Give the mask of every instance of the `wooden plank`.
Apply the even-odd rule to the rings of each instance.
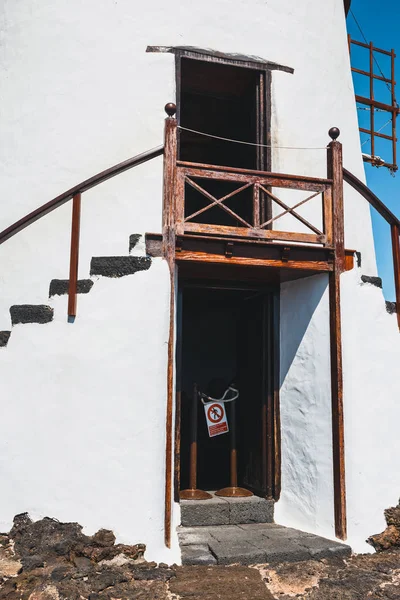
[[[317,189],[323,189],[323,186],[330,184],[332,180],[325,178],[315,178],[289,174],[285,174],[248,169],[242,169],[234,167],[230,167],[217,165],[213,165],[183,161],[177,161],[177,166],[184,169],[189,174],[201,176],[201,171],[213,172],[216,177],[218,173],[223,172],[227,175],[229,174],[240,175],[250,175],[248,181],[250,181],[252,176],[257,177],[254,182],[267,179],[292,181],[296,183],[314,184],[322,187]],[[313,191],[313,188],[308,188],[312,191]]]
[[[229,257],[219,254],[213,254],[205,252],[195,252],[182,250],[176,254],[176,260],[178,263],[183,262],[195,262],[214,263],[234,265],[267,267],[279,267],[287,269],[305,270],[323,272],[331,271],[333,268],[332,264],[322,261],[284,261],[276,259],[260,259],[235,256]]]
[[[185,212],[185,184],[186,178],[185,173],[178,169],[176,171],[175,203],[175,230],[177,234],[183,234],[184,230]]]
[[[393,111],[392,116],[392,160],[393,164],[397,166],[397,137],[396,133],[397,121],[397,116]],[[395,77],[395,54],[393,48],[391,51],[391,97],[393,106],[397,106],[395,86],[396,86]]]
[[[280,294],[279,290],[272,293],[272,314],[273,324],[272,328],[273,336],[272,350],[273,354],[273,401],[274,437],[274,497],[275,501],[279,500],[281,492],[281,433],[280,410]]]
[[[391,227],[392,249],[395,286],[396,303],[396,307],[397,317],[399,329],[400,329],[400,239],[399,237],[400,233],[400,229],[397,224],[393,224]]]
[[[377,132],[374,132],[374,136],[377,137],[391,141],[393,140],[393,136],[391,136]],[[359,128],[360,132],[362,132],[371,135],[371,131],[367,129],[361,127]]]
[[[326,245],[331,247],[333,244],[333,215],[332,194],[332,190],[329,186],[323,194],[323,229],[326,236]]]
[[[332,432],[333,454],[334,494],[335,535],[340,539],[345,540],[347,536],[346,498],[345,475],[344,430],[343,399],[342,349],[341,336],[340,293],[340,270],[337,268],[329,274],[330,331],[331,374]]]
[[[386,82],[387,83],[391,83],[391,80],[381,76],[379,76],[374,73],[371,74],[370,72],[358,69],[354,67],[351,68],[352,72],[353,72],[364,75],[370,77],[372,76],[375,79]]]
[[[70,258],[69,286],[68,299],[68,317],[76,318],[77,294],[78,266],[79,262],[79,248],[80,228],[81,206],[81,193],[76,193],[73,198],[72,211],[71,237]]]
[[[263,351],[263,363],[265,366],[263,370],[263,376],[267,378],[263,383],[263,392],[266,392],[266,397],[263,402],[262,425],[263,438],[262,443],[262,450],[266,463],[262,473],[266,475],[265,487],[268,498],[273,498],[274,490],[274,459],[275,453],[274,432],[274,428],[273,365],[274,356],[272,347],[273,335],[272,302],[272,298],[269,296],[263,306],[263,330],[260,335],[267,336],[262,345]]]
[[[164,531],[165,544],[169,549],[171,546],[172,507],[173,459],[173,429],[174,355],[174,328],[175,306],[175,204],[176,167],[177,147],[177,126],[176,119],[170,117],[165,120],[164,185],[163,230],[163,254],[168,263],[170,271],[170,317],[168,350],[166,417],[166,440],[165,473],[165,498]]]
[[[396,115],[399,113],[399,109],[394,105],[390,105],[383,103],[379,102],[375,100],[374,101],[369,98],[364,97],[362,96],[356,95],[355,97],[357,102],[370,106],[374,105],[375,107],[388,112],[395,113]]]
[[[333,225],[333,243],[335,250],[335,259],[339,272],[343,272],[345,268],[344,237],[344,216],[343,193],[343,174],[342,151],[342,146],[340,142],[332,141],[328,147],[327,159],[328,159],[327,165],[328,175],[333,179],[332,188],[332,203]]]
[[[370,47],[369,44],[363,43],[352,39],[351,42],[352,44],[357,45],[364,48],[368,49]],[[385,55],[390,56],[391,54],[390,52],[379,48],[373,47],[374,51],[381,53]]]
[[[324,234],[319,235],[270,230],[263,230],[251,228],[223,226],[219,225],[195,223],[189,223],[185,222],[182,227],[178,229],[177,233],[193,232],[209,234],[226,235],[233,235],[247,238],[252,237],[260,239],[268,239],[289,241],[296,242],[304,242],[316,244],[325,244],[326,238]]]
[[[375,117],[374,94],[374,81],[373,77],[370,77],[370,98],[372,102],[370,106],[370,125],[371,135],[370,139],[371,145],[371,156],[374,157],[375,155]],[[373,45],[371,41],[370,45],[370,70],[371,74],[373,73],[374,65]]]
[[[182,319],[183,313],[182,311],[183,293],[182,289],[179,289],[177,298],[176,325],[176,396],[175,419],[175,437],[174,478],[174,498],[175,502],[179,502],[181,462],[180,457],[181,443],[181,401],[182,391],[181,387],[182,383],[182,351],[183,347],[182,340]]]
[[[253,227],[257,230],[260,226],[260,197],[259,184],[254,184],[253,189]]]

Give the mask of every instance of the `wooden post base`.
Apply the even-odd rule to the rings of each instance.
[[[248,497],[253,496],[252,492],[244,488],[238,487],[234,486],[236,487],[227,487],[220,490],[216,492],[215,493],[216,496],[225,497]]]
[[[202,490],[196,489],[187,489],[185,490],[181,490],[179,496],[181,501],[182,500],[203,500],[210,499],[213,497],[209,493]]]

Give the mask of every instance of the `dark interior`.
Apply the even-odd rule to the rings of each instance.
[[[200,390],[213,397],[221,397],[224,390],[234,381],[241,394],[236,402],[238,469],[239,485],[250,489],[254,492],[264,496],[266,476],[265,443],[263,445],[263,408],[266,404],[268,360],[266,354],[267,326],[265,318],[266,295],[255,289],[230,289],[195,287],[183,287],[181,338],[182,342],[181,387],[181,489],[189,488],[189,459],[191,414],[194,382]],[[207,430],[203,404],[198,403],[198,488],[206,490],[217,490],[229,485],[230,451],[230,433],[210,438]],[[229,425],[231,404],[227,404],[227,415]]]
[[[226,138],[250,142],[257,142],[257,103],[260,74],[257,70],[243,68],[222,64],[182,58],[180,74],[180,100],[179,125],[193,130]],[[190,132],[180,129],[179,138],[179,160],[199,163],[243,168],[256,169],[259,159],[256,147],[224,141]],[[217,205],[190,220],[199,223],[210,223],[243,228],[244,224]],[[225,202],[227,206],[246,221],[251,223],[251,190],[247,189]],[[219,198],[241,187],[239,183],[213,180],[195,179],[196,182],[214,196]],[[185,210],[186,218],[211,203],[205,196],[187,184]]]

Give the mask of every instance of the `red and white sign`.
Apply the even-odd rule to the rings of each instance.
[[[229,430],[224,403],[218,402],[212,402],[204,405],[205,413],[209,436],[212,437],[223,434],[228,432]]]

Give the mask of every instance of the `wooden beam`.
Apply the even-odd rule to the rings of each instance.
[[[333,456],[335,534],[340,539],[345,540],[347,535],[346,497],[345,476],[344,426],[343,403],[342,343],[341,330],[340,275],[346,268],[344,241],[343,173],[342,154],[342,146],[340,142],[332,141],[328,148],[328,176],[332,178],[333,234],[335,253],[333,270],[329,275],[330,334],[331,374],[332,436]]]
[[[219,254],[213,254],[205,252],[179,251],[176,255],[176,262],[193,262],[214,263],[244,266],[255,266],[269,268],[273,267],[278,268],[292,269],[312,271],[327,272],[332,271],[333,267],[332,264],[325,261],[294,261],[290,260],[286,261],[281,260],[265,259],[251,258],[236,256],[229,257]]]
[[[184,167],[188,171],[196,171],[196,175],[200,175],[200,171],[206,170],[212,172],[217,176],[218,172],[232,173],[235,180],[235,175],[241,174],[248,175],[253,175],[257,181],[267,179],[292,181],[296,183],[302,183],[306,184],[305,188],[313,192],[313,187],[307,188],[308,184],[315,184],[323,192],[323,187],[330,184],[332,180],[325,178],[306,177],[300,175],[276,173],[272,172],[224,166],[182,161],[177,161],[177,167]],[[249,176],[246,180],[250,181]]]
[[[76,318],[77,296],[77,286],[78,274],[79,252],[80,227],[81,207],[81,193],[76,193],[73,197],[71,234],[70,261],[68,308],[68,316],[72,319]]]
[[[400,329],[400,237],[399,239],[400,231],[400,227],[396,224],[392,224],[391,227],[392,247],[393,257],[393,262],[395,285],[396,303],[396,307],[397,317],[399,329]]]
[[[240,227],[184,222],[186,223],[179,223],[177,227],[177,233],[181,235],[187,232],[194,233],[215,234],[221,236],[237,236],[251,238],[252,236],[256,239],[273,240],[278,240],[319,244],[325,243],[327,237],[323,234],[319,235],[315,234],[298,233],[274,230],[265,230]]]
[[[331,375],[332,432],[333,456],[334,493],[335,534],[340,539],[345,540],[347,536],[345,469],[344,436],[343,393],[341,330],[340,297],[340,273],[336,268],[329,276],[330,331]]]
[[[165,120],[164,182],[163,225],[163,254],[168,263],[170,271],[170,319],[168,351],[167,388],[166,411],[166,435],[165,480],[165,504],[164,527],[165,545],[170,548],[171,544],[172,503],[173,465],[173,409],[174,401],[173,397],[174,387],[174,348],[175,290],[175,193],[177,146],[177,124],[175,118],[170,117]]]

